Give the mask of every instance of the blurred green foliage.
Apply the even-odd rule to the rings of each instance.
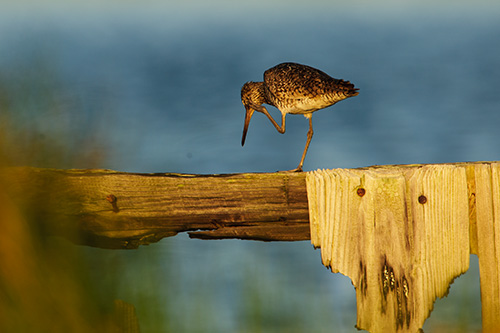
[[[57,72],[55,67],[43,57],[31,59],[30,66],[14,66],[9,70],[0,71],[0,162],[9,165],[25,165],[41,167],[64,168],[76,167],[81,168],[97,167],[105,158],[106,145],[103,130],[109,120],[110,108],[105,105],[106,101],[102,100],[99,110],[88,108],[85,95],[68,87]],[[100,117],[94,116],[97,111]]]
[[[26,200],[30,195],[11,180],[0,174],[0,228],[2,232],[0,238],[0,332],[112,332],[118,329],[113,316],[113,301],[95,292],[95,284],[89,280],[87,259],[82,255],[80,248],[52,235],[58,221],[48,221],[41,213],[57,203],[44,200],[42,195],[37,202]],[[35,57],[27,66],[20,66],[16,64],[0,72],[0,168],[16,166],[30,166],[59,168],[96,166],[103,161],[105,146],[100,141],[96,123],[89,120],[81,102],[65,86],[50,62]],[[77,225],[72,221],[63,221],[69,225]],[[45,191],[51,191],[49,182]]]

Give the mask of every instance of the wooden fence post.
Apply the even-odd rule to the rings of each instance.
[[[477,253],[479,260],[482,310],[482,320],[483,332],[500,332],[500,282],[499,278],[500,274],[500,163],[492,163],[491,165],[485,164],[477,165],[475,168],[474,177],[476,190],[475,195],[476,207],[475,211],[477,224]]]
[[[497,332],[500,328],[500,288],[499,284],[500,260],[500,179],[499,164],[486,162],[466,164],[391,166],[360,169],[339,169],[310,172],[307,178],[312,244],[320,248],[324,265],[351,278],[356,290],[358,314],[357,327],[372,332],[416,332],[421,328],[432,310],[435,299],[446,295],[450,285],[455,278],[467,271],[470,251],[477,251],[480,263],[483,328],[485,332]]]

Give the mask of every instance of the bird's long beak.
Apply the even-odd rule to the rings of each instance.
[[[250,120],[254,112],[254,109],[247,105],[245,105],[246,111],[244,126],[242,138],[242,143],[241,141],[242,146],[244,145],[248,128],[249,126]]]

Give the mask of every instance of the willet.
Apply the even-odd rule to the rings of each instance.
[[[285,120],[286,114],[301,114],[309,119],[309,129],[306,144],[298,168],[289,171],[301,171],[308,148],[313,135],[312,118],[312,113],[316,111],[330,106],[344,99],[358,95],[358,89],[348,81],[333,78],[319,70],[305,65],[294,63],[283,63],[264,71],[264,82],[248,82],[243,85],[241,92],[241,98],[246,110],[245,120],[242,139],[242,146],[244,145],[249,123],[254,111],[264,113],[271,121],[280,134],[285,133]],[[280,127],[262,104],[273,105],[280,110],[282,115],[282,122]]]

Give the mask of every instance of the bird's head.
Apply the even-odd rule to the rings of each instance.
[[[241,98],[242,102],[245,107],[246,111],[243,133],[242,140],[242,147],[245,141],[246,135],[251,118],[255,110],[260,109],[262,104],[266,102],[263,82],[248,82],[243,85],[241,92]]]

